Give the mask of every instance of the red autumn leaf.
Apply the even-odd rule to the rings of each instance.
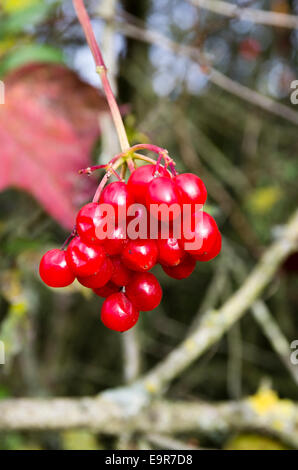
[[[99,135],[99,122],[98,117],[100,112],[107,112],[107,106],[104,97],[99,94],[97,90],[81,81],[75,73],[63,66],[50,64],[32,64],[20,68],[5,78],[5,104],[0,106],[0,159],[1,163],[0,180],[0,191],[10,187],[16,187],[27,191],[35,197],[45,209],[51,215],[64,227],[72,228],[75,218],[75,211],[86,199],[90,199],[95,183],[85,176],[78,175],[78,170],[90,165],[90,153],[95,140]]]

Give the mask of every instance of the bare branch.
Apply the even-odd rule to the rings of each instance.
[[[213,12],[217,14],[233,18],[276,27],[289,28],[293,29],[298,28],[298,16],[283,13],[259,10],[258,9],[244,8],[240,6],[219,0],[189,0],[193,5]]]
[[[100,396],[96,398],[85,397],[81,398],[27,399],[10,399],[0,401],[0,430],[10,431],[17,430],[58,430],[78,428],[83,428],[107,434],[117,435],[129,431],[154,434],[178,434],[192,432],[200,432],[206,434],[217,432],[221,433],[251,429],[275,435],[279,438],[288,441],[298,448],[298,405],[288,400],[277,400],[265,409],[259,410],[257,400],[248,399],[237,402],[231,402],[216,404],[189,401],[185,402],[156,401],[136,415],[127,415],[126,408],[112,401]]]

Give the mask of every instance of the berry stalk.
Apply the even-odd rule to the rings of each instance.
[[[112,174],[117,176],[116,177],[120,180],[121,180],[121,178],[116,171],[117,168],[125,164],[125,160],[121,157],[117,158],[114,164],[111,163],[114,159],[108,164],[105,166],[106,172],[100,183],[97,188],[96,192],[93,198],[92,202],[98,202],[102,191],[108,180],[111,176]],[[98,169],[96,166],[94,167],[88,168],[89,172],[93,171],[94,169]],[[84,169],[80,171],[84,172]]]
[[[122,152],[127,151],[130,147],[121,114],[111,87],[107,74],[107,68],[104,61],[99,47],[96,40],[89,17],[84,4],[84,0],[73,0],[73,4],[78,18],[81,24],[96,65],[96,70],[100,77],[112,116],[118,136]],[[134,171],[134,166],[131,158],[127,158],[127,164],[131,172]]]

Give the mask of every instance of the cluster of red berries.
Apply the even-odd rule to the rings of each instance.
[[[90,288],[99,296],[105,298],[101,313],[101,320],[108,328],[123,332],[136,325],[140,311],[148,311],[158,307],[162,297],[162,289],[156,277],[148,271],[159,262],[167,275],[178,280],[188,277],[193,271],[197,261],[209,261],[221,251],[221,236],[215,221],[208,213],[201,211],[198,224],[195,217],[198,205],[202,206],[206,202],[207,192],[204,184],[199,177],[191,173],[177,174],[160,165],[146,164],[133,171],[128,180],[127,184],[123,181],[113,182],[104,187],[98,202],[87,203],[77,214],[75,230],[67,249],[54,249],[46,252],[40,263],[40,276],[45,283],[52,287],[63,287],[72,283],[75,278],[84,286]],[[148,237],[133,239],[128,236],[125,225],[119,223],[119,213],[127,213],[128,208],[135,203],[140,203],[140,208],[137,217],[143,217],[142,208],[150,215],[150,206],[164,204],[167,208],[176,203],[181,207],[187,203],[191,209],[189,219],[183,221],[186,230],[182,231],[180,240],[171,234],[166,238],[158,237],[154,239]],[[104,203],[113,207],[118,221],[107,238],[97,238],[98,230],[106,221],[99,209]],[[191,238],[183,233],[191,229],[192,240],[200,240],[199,244],[194,248],[184,249]],[[164,223],[162,215],[158,215],[158,224]],[[127,223],[132,219],[127,216]],[[169,226],[174,222],[170,219]]]

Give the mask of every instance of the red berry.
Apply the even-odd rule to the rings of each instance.
[[[128,212],[129,216],[127,218],[127,234],[128,238],[134,239],[138,238],[143,239],[147,239],[150,233],[150,216],[149,212],[146,207],[141,204],[137,203],[133,205],[135,206],[131,206],[131,210]]]
[[[108,238],[104,241],[103,246],[107,254],[112,255],[117,255],[121,253],[126,243],[127,243],[126,232],[125,228],[124,228],[121,223],[118,227],[114,227],[116,228],[109,234]]]
[[[108,258],[106,258],[100,268],[98,272],[89,276],[81,277],[77,277],[77,280],[84,286],[90,288],[99,288],[103,286],[110,280],[113,273],[114,269],[112,261]]]
[[[141,166],[134,171],[130,176],[127,183],[128,189],[134,197],[135,201],[140,203],[144,205],[146,204],[146,199],[148,187],[148,184],[153,180],[155,172],[155,165],[150,164]],[[160,166],[158,171],[159,175],[164,176],[170,178],[170,174],[164,167]]]
[[[126,286],[129,282],[131,278],[133,273],[123,264],[120,257],[116,256],[112,258],[113,268],[114,266],[114,271],[111,278],[111,281],[118,286],[123,287],[121,286]]]
[[[146,203],[147,207],[154,216],[156,214],[155,209],[150,205],[158,205],[161,210],[161,212],[158,212],[158,220],[172,220],[179,216],[180,212],[175,213],[175,215],[172,211],[164,210],[162,212],[162,208],[165,207],[166,209],[175,204],[178,205],[180,204],[180,197],[179,190],[176,186],[173,180],[166,177],[157,177],[152,180],[148,186],[148,190],[146,199]]]
[[[106,186],[101,194],[99,202],[102,203],[111,205],[114,209],[115,213],[115,218],[119,220],[123,219],[126,215],[127,208],[134,203],[133,197],[129,191],[125,182],[116,181]]]
[[[150,270],[157,262],[158,250],[157,245],[155,241],[150,239],[146,240],[137,239],[135,240],[130,240],[125,247],[122,253],[122,260],[125,265],[129,268],[133,270],[142,272]]]
[[[93,292],[97,295],[101,297],[105,298],[111,295],[112,294],[120,291],[121,287],[118,286],[114,284],[110,281],[102,287],[93,289]]]
[[[131,281],[126,287],[126,294],[133,304],[138,310],[144,311],[148,311],[152,310],[157,307],[160,303],[162,298],[162,290],[160,285],[158,281],[154,275],[150,273],[136,273],[133,277]]]
[[[135,325],[137,321],[139,316],[139,312],[134,306],[131,301],[127,298],[125,294],[118,292],[120,293],[115,293],[106,298],[103,304],[101,312],[101,319],[104,325],[109,328],[113,330],[122,332],[127,330],[131,328]]]
[[[205,254],[199,255],[195,255],[194,257],[197,261],[204,262],[212,260],[214,258],[220,253],[222,244],[222,239],[221,234],[218,230],[217,235],[217,237],[214,243],[208,252],[203,253]]]
[[[75,237],[70,243],[67,249],[66,254],[66,259],[69,266],[76,276],[82,277],[87,276],[97,273],[100,269],[106,257],[104,249],[99,245],[93,245],[84,243],[79,237]]]
[[[75,276],[69,267],[66,261],[66,252],[59,249],[52,249],[45,253],[42,258],[40,262],[39,269],[40,276],[44,283],[51,287],[64,287],[69,285],[75,280]]]
[[[219,230],[215,221],[211,215],[202,211],[200,211],[193,214],[188,222],[183,224],[182,243],[184,249],[194,256],[208,254],[210,250],[214,244],[218,235]]]
[[[98,238],[96,234],[97,229],[101,226],[104,228],[106,224],[105,215],[101,210],[99,203],[89,203],[82,207],[77,215],[76,222],[76,228],[78,233],[83,241],[87,243],[102,243],[103,241]]]
[[[174,266],[178,265],[181,261],[185,254],[184,250],[180,246],[177,239],[173,237],[165,239],[163,238],[157,240],[158,250],[159,251],[158,262],[163,265],[170,266]]]
[[[190,173],[185,173],[179,175],[175,177],[174,181],[176,185],[179,189],[180,193],[181,204],[192,204],[192,211],[195,211],[196,209],[195,205],[204,205],[206,201],[207,195],[207,191],[205,186],[203,182],[199,177],[194,174]]]
[[[194,258],[188,254],[186,254],[186,255],[179,265],[173,267],[163,266],[162,267],[165,273],[169,276],[175,279],[180,280],[189,277],[195,268],[196,262]]]

